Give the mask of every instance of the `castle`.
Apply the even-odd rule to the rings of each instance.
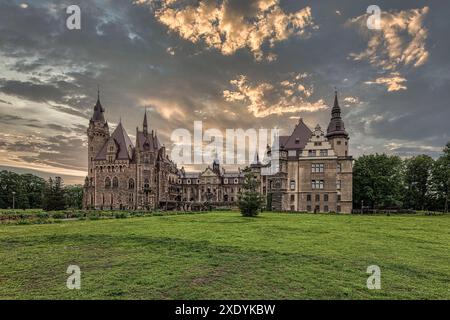
[[[104,114],[105,110],[98,97],[87,131],[88,141],[88,174],[85,180],[83,206],[88,209],[115,209],[152,210],[157,208],[170,209],[193,209],[200,208],[206,204],[218,206],[235,206],[244,180],[244,171],[228,171],[223,168],[217,158],[203,172],[186,172],[183,168],[179,169],[166,153],[166,148],[161,144],[155,131],[148,128],[147,114],[144,115],[142,130],[136,129],[136,143],[132,142],[120,121],[111,135]],[[336,91],[331,116],[326,134],[318,124],[313,131],[309,129],[301,118],[290,136],[280,136],[277,150],[268,146],[263,161],[256,155],[249,168],[259,182],[260,192],[267,200],[267,205],[278,211],[331,212],[351,213],[352,207],[352,158],[348,153],[349,136],[345,129]]]

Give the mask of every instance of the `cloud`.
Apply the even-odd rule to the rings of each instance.
[[[207,47],[217,49],[224,55],[233,55],[238,49],[248,48],[257,61],[265,60],[272,61],[276,59],[276,54],[263,52],[263,45],[268,43],[271,48],[277,43],[285,40],[292,36],[301,36],[306,37],[312,29],[317,28],[313,21],[310,6],[292,13],[287,13],[280,7],[279,0],[253,0],[249,1],[233,0],[204,0],[195,5],[183,5],[181,1],[173,0],[163,1],[159,9],[153,10],[157,20],[184,39],[196,43],[203,41]],[[139,0],[135,4],[149,4],[153,6],[156,2]]]
[[[428,59],[429,53],[426,47],[426,42],[428,35],[428,31],[424,24],[424,20],[430,10],[427,6],[421,9],[416,9],[406,10],[395,13],[383,12],[381,16],[381,30],[369,30],[366,24],[368,16],[364,15],[358,17],[350,20],[350,24],[356,25],[369,36],[368,45],[366,50],[360,53],[351,53],[350,56],[354,61],[367,60],[373,65],[389,71],[395,70],[400,66],[409,66],[418,67],[424,64]]]
[[[405,68],[416,68],[425,64],[429,58],[429,53],[426,47],[426,42],[428,35],[428,30],[424,25],[424,21],[429,11],[428,6],[421,9],[412,9],[395,12],[382,12],[381,17],[381,30],[368,30],[367,25],[368,14],[351,19],[348,24],[353,26],[357,26],[362,33],[367,36],[368,40],[367,48],[363,51],[359,53],[350,53],[349,57],[355,61],[367,61],[374,66],[389,74],[389,75],[365,83],[372,83],[385,84],[389,92],[390,91],[406,90],[405,79],[398,73]]]
[[[236,79],[229,81],[235,90],[224,90],[223,95],[226,101],[231,102],[241,102],[245,104],[249,112],[256,117],[266,117],[273,114],[280,115],[287,113],[302,112],[313,112],[325,109],[327,108],[323,100],[321,99],[315,102],[310,102],[306,100],[313,94],[313,87],[305,85],[304,81],[307,76],[306,74],[297,74],[274,84],[266,82],[255,83],[251,83],[246,75],[241,75]]]
[[[371,84],[380,84],[386,86],[388,92],[404,90],[408,89],[407,88],[405,84],[406,80],[407,79],[403,77],[397,72],[393,72],[386,76],[380,77],[376,79],[373,81],[366,81],[365,83],[370,85]]]

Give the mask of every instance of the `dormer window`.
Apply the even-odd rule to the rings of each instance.
[[[300,142],[300,138],[296,138],[295,141],[296,144],[299,144]]]

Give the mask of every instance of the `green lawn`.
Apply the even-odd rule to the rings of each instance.
[[[362,216],[265,213],[256,218],[244,218],[234,212],[214,212],[205,214],[98,220],[94,221],[68,221],[56,224],[32,225],[0,225],[0,299],[197,299],[387,299],[450,299],[450,216]],[[66,289],[66,269],[71,263],[80,266],[82,274],[81,290]],[[368,290],[366,268],[373,263],[381,267],[382,290]]]

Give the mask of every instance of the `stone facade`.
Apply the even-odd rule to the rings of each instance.
[[[245,175],[240,169],[236,171],[226,171],[217,159],[202,172],[186,172],[183,168],[179,169],[167,156],[165,147],[160,144],[156,132],[148,130],[146,113],[143,122],[143,130],[136,129],[136,144],[132,143],[121,122],[110,136],[108,124],[104,117],[104,110],[98,98],[87,130],[88,140],[88,174],[85,181],[84,207],[95,209],[128,209],[151,210],[156,208],[175,209],[194,209],[206,204],[218,206],[235,206]],[[268,147],[262,163],[257,153],[249,168],[260,183],[260,191],[267,199],[267,204],[280,211],[331,212],[351,213],[352,207],[352,157],[348,155],[349,136],[345,129],[336,93],[331,119],[326,134],[318,124],[312,132],[301,119],[290,136],[280,136],[276,145]]]

